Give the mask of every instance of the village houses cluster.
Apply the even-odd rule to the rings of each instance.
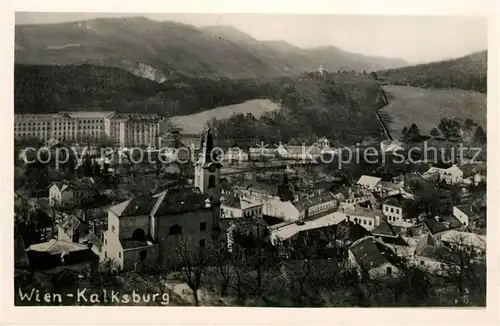
[[[118,182],[125,187],[148,178],[159,179],[158,174],[173,176],[174,181],[155,186],[143,185],[151,191],[126,196],[100,207],[60,210],[67,203],[82,202],[112,192],[91,177],[50,182],[46,197],[27,200],[55,217],[57,231],[42,242],[26,244],[25,250],[16,250],[16,258],[43,272],[79,267],[89,268],[92,275],[105,264],[117,271],[128,271],[162,262],[175,264],[174,250],[181,237],[189,247],[200,248],[216,245],[223,246],[231,253],[239,247],[233,232],[250,232],[275,245],[292,243],[303,236],[322,230],[331,235],[326,245],[347,248],[351,268],[368,277],[393,277],[407,264],[415,264],[439,274],[457,262],[450,249],[456,244],[477,252],[476,259],[484,259],[486,249],[485,216],[481,210],[465,200],[463,204],[450,208],[450,214],[430,216],[420,213],[416,207],[420,195],[409,186],[414,180],[431,185],[439,183],[464,187],[485,181],[485,174],[475,167],[454,165],[445,166],[435,165],[425,172],[394,176],[390,181],[364,174],[352,183],[340,177],[320,176],[321,181],[306,188],[308,163],[294,161],[303,151],[292,146],[284,146],[262,154],[276,159],[250,162],[257,149],[235,153],[228,151],[225,155],[240,155],[247,164],[225,166],[210,154],[216,143],[209,129],[199,138],[174,132],[160,135],[157,117],[142,117],[109,113],[80,113],[58,113],[49,118],[21,116],[15,119],[18,134],[32,133],[62,140],[60,144],[75,138],[79,130],[108,134],[119,145],[147,144],[152,147],[191,145],[196,151],[197,162],[189,163],[187,172],[175,162],[163,163],[158,172],[138,168],[142,165],[135,163],[133,172],[122,173]],[[333,152],[327,139],[321,138],[315,145],[317,153]],[[121,167],[97,157],[100,167],[119,174]],[[35,131],[26,131],[30,124],[35,124]],[[19,238],[19,247],[23,248],[23,239]],[[46,206],[38,203],[45,200]],[[16,200],[23,200],[19,194]]]

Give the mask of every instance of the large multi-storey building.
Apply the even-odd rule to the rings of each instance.
[[[116,145],[125,146],[139,146],[144,145],[154,147],[156,146],[160,128],[161,117],[155,114],[148,114],[144,115],[134,114],[117,114],[111,111],[103,112],[97,112],[82,111],[78,112],[62,112],[50,114],[16,114],[14,124],[14,137],[18,139],[26,137],[35,137],[45,141],[54,138],[63,141],[72,141],[79,142],[108,137],[112,139]]]
[[[155,114],[115,114],[110,119],[110,136],[115,142],[121,146],[139,146],[143,145],[151,147],[156,147],[160,133],[160,122],[162,118]]]

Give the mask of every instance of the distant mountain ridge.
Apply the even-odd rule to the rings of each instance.
[[[334,47],[327,47],[312,49],[303,49],[282,41],[260,41],[233,27],[224,25],[199,28],[189,25],[168,21],[156,21],[141,17],[128,17],[124,18],[103,18],[74,22],[37,25],[18,25],[15,29],[15,62],[23,64],[49,65],[88,64],[121,68],[142,77],[161,82],[180,74],[191,76],[242,78],[271,78],[284,75],[292,75],[317,69],[321,64],[325,69],[333,71],[342,70],[371,71],[392,68],[407,65],[405,61],[398,59],[377,58],[349,53]]]

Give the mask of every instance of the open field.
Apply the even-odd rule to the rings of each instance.
[[[453,117],[470,118],[481,126],[486,130],[486,94],[475,92],[456,89],[449,90],[429,89],[425,89],[417,87],[392,85],[383,86],[390,104],[380,110],[381,116],[388,115],[393,119],[392,123],[388,123],[388,127],[391,132],[393,137],[397,139],[401,137],[401,130],[412,123],[416,123],[420,130],[421,134],[428,134],[432,129],[438,125],[442,117]]]
[[[260,118],[260,116],[266,112],[274,111],[279,109],[279,105],[267,99],[257,99],[255,100],[250,100],[242,103],[220,107],[194,114],[173,117],[170,119],[173,125],[182,129],[182,133],[191,134],[197,134],[204,129],[203,128],[206,122],[214,118],[221,119],[226,119],[230,117],[234,114],[243,114],[252,113],[256,118]]]

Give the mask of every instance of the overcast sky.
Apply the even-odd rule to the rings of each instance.
[[[462,56],[477,51],[487,49],[487,19],[476,17],[426,16],[377,16],[319,15],[231,14],[136,14],[76,13],[16,13],[16,24],[50,23],[72,21],[101,17],[143,16],[157,20],[170,20],[197,26],[220,25],[231,25],[260,40],[268,40],[281,39],[302,47],[311,47],[333,45],[347,51],[368,55],[401,58],[413,63],[426,62]]]

